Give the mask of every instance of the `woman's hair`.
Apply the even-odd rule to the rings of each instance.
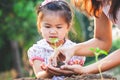
[[[74,4],[74,5],[80,9],[85,11],[90,15],[94,15],[95,17],[99,17],[100,13],[101,15],[103,5],[106,4],[110,4],[111,5],[110,8],[109,12],[109,16],[113,17],[114,21],[116,21],[117,17],[116,18],[117,14],[118,9],[119,11],[120,5],[120,0],[71,0]]]
[[[117,20],[116,14],[117,16],[117,11],[119,10],[120,6],[120,0],[112,0],[112,4],[109,11],[109,14],[113,17],[114,21]]]
[[[56,0],[58,1],[52,1],[47,3],[43,5],[39,5],[37,8],[37,23],[38,31],[39,31],[41,26],[40,25],[41,21],[44,16],[44,15],[49,14],[50,14],[51,11],[54,12],[65,19],[66,23],[68,23],[69,27],[71,25],[73,17],[72,18],[73,15],[70,7],[67,2],[60,0]]]

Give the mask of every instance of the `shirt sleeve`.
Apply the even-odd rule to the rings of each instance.
[[[44,53],[42,48],[35,45],[30,48],[29,49],[27,53],[28,55],[29,60],[31,67],[33,64],[34,59],[35,60],[39,60],[44,62],[44,57],[43,53]]]

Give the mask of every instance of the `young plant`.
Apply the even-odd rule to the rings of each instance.
[[[95,57],[95,61],[97,62],[98,61],[98,57],[103,54],[104,55],[108,55],[108,53],[104,50],[102,50],[98,48],[90,48],[90,50],[94,53]],[[98,66],[99,72],[101,76],[101,79],[103,80],[103,77],[101,72],[101,68],[100,68],[102,64],[102,63],[99,65]]]
[[[51,37],[50,42],[54,44],[53,49],[54,47],[54,53],[57,51],[57,50],[61,45],[58,47],[57,48],[56,43],[60,40],[57,38],[52,38]],[[64,64],[63,62],[59,61],[58,60],[56,68],[57,67],[59,67]],[[54,55],[55,55],[56,54],[54,54]],[[54,65],[53,64],[53,66],[54,66]]]
[[[55,51],[57,48],[56,43],[60,40],[57,38],[50,38],[50,42],[54,44],[54,45],[53,47]]]
[[[103,54],[105,55],[109,55],[108,54],[105,50],[102,50],[98,48],[94,49],[96,48],[90,48],[90,50],[94,53],[96,62],[98,61],[98,57]]]

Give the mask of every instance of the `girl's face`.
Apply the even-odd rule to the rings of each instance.
[[[49,42],[50,42],[50,38],[58,38],[60,40],[64,40],[69,30],[69,27],[64,18],[59,16],[60,15],[52,14],[48,14],[44,15],[44,16],[41,22],[41,23],[40,27],[41,25],[41,30],[40,30],[43,37],[45,39]]]

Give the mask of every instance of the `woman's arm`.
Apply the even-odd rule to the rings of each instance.
[[[42,70],[41,67],[42,62],[39,60],[34,60],[33,65],[33,69],[36,77],[39,78],[43,79],[45,78],[49,78],[53,75],[51,74],[50,74],[46,71]]]
[[[74,49],[73,50],[75,51],[74,55],[87,56],[92,56],[93,54],[90,50],[91,47],[95,47],[93,48],[99,47],[99,48],[104,50],[109,51],[110,47],[111,49],[112,41],[112,23],[111,22],[103,12],[99,18],[95,18],[94,21],[94,38],[91,39],[85,42],[81,43],[80,43],[74,47],[73,46]]]
[[[57,51],[55,56],[52,58],[51,59],[51,60],[56,61],[58,57],[62,56],[61,55],[66,57],[65,62],[67,63],[71,58],[71,57],[75,55],[80,56],[94,56],[93,52],[89,49],[92,47],[94,48],[99,47],[101,49],[108,51],[109,51],[110,47],[111,49],[112,41],[112,24],[111,22],[103,12],[99,18],[95,18],[94,21],[94,37],[91,39],[87,41],[80,43],[77,44],[77,45],[69,47],[70,48],[62,48],[62,47],[57,50],[59,51]],[[53,63],[56,64],[56,63],[57,62]]]
[[[64,65],[60,68],[63,70],[66,70],[71,71],[77,74],[92,74],[99,73],[99,68],[102,72],[110,69],[111,69],[119,65],[120,65],[120,49],[118,50],[117,50],[114,52],[110,54],[104,58],[97,62],[84,67],[83,67],[79,65]]]
[[[81,69],[81,73],[99,73],[98,67],[100,67],[100,68],[102,72],[108,70],[117,66],[120,65],[120,49],[118,50],[117,50],[114,52],[110,54],[104,58],[97,62],[90,65],[86,66]]]

